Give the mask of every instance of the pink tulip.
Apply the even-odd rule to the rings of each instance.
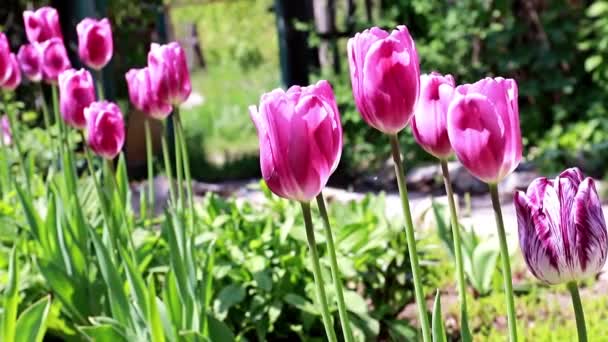
[[[11,52],[10,57],[11,62],[9,70],[9,76],[4,82],[0,84],[0,88],[5,90],[12,91],[16,89],[20,85],[21,81],[21,73],[17,59],[16,55]]]
[[[519,232],[519,239],[522,253],[530,271],[540,280],[549,284],[555,284],[579,280],[595,275],[601,271],[606,261],[608,250],[608,234],[600,201],[593,180],[585,177],[576,167],[563,172],[554,180],[539,178],[533,181],[527,189],[527,193],[517,192],[514,196]]]
[[[87,142],[90,148],[97,154],[109,160],[113,159],[121,152],[125,139],[125,130],[123,116],[119,108],[116,104],[106,101],[94,102],[89,106],[85,108],[84,113],[87,123]]]
[[[3,115],[0,119],[0,130],[1,138],[0,143],[4,146],[8,146],[12,144],[12,134],[10,126],[10,123],[7,115]]]
[[[153,90],[160,101],[164,103],[169,103],[173,105],[178,105],[185,101],[189,96],[192,90],[191,85],[187,62],[184,51],[178,43],[173,42],[165,45],[152,44],[151,49],[148,55],[148,66]]]
[[[109,20],[106,18],[99,20],[88,18],[84,18],[76,27],[78,38],[78,48],[80,59],[88,66],[93,69],[98,70],[102,69],[112,58],[113,50],[113,43],[112,32]]]
[[[83,110],[95,101],[95,91],[93,78],[87,70],[81,69],[77,71],[73,69],[69,69],[62,72],[58,78],[60,101],[60,111],[63,118],[69,125],[79,129],[84,129],[86,126],[86,121]]]
[[[348,54],[352,88],[356,105],[364,120],[371,126],[387,134],[395,134],[405,127],[413,114],[414,107],[419,95],[420,80],[419,61],[414,42],[405,26],[399,26],[390,34],[385,31],[375,27],[357,34],[348,41]]]
[[[6,37],[4,33],[0,31],[0,85],[10,76],[11,63],[11,59],[10,54],[11,56],[10,46]]]
[[[29,80],[33,82],[37,82],[41,81],[42,77],[42,62],[41,57],[40,50],[38,46],[34,44],[27,44],[21,46],[18,52],[17,56],[21,69],[23,73]]]
[[[305,87],[293,86],[286,92],[280,89],[264,94],[261,98],[259,109],[254,106],[249,107],[251,117],[257,129],[260,146],[260,161],[263,178],[274,193],[285,198],[301,201],[309,201],[318,195],[339,163],[342,146],[342,129],[338,110],[332,89],[327,81],[322,80],[315,85]]]
[[[52,38],[57,38],[62,41],[63,39],[59,22],[59,16],[55,8],[46,6],[40,8],[35,11],[24,11],[23,16],[27,38],[32,43],[41,43]]]
[[[447,115],[448,107],[453,96],[455,84],[453,77],[450,75],[443,76],[438,73],[432,73],[429,75],[422,75],[420,80],[421,86],[421,90],[420,97],[415,107],[414,115],[411,124],[413,134],[415,139],[422,148],[434,156],[440,159],[446,159],[452,152],[451,146],[447,131]]]
[[[518,89],[515,80],[498,77],[494,79],[486,78],[473,84],[465,84],[456,88],[455,96],[448,110],[448,136],[457,157],[469,172],[481,180],[488,183],[497,183],[514,170],[520,162],[522,157],[522,143],[520,130],[518,104]]]
[[[48,40],[41,45],[42,65],[43,78],[50,83],[55,83],[59,74],[64,71],[71,68],[71,64],[68,58],[64,44],[59,38],[53,38]]]
[[[127,72],[125,76],[128,86],[130,101],[137,109],[149,115],[150,117],[161,120],[167,117],[173,109],[169,104],[160,102],[155,92],[153,92],[150,77],[149,67],[140,69],[132,69]]]
[[[11,62],[9,70],[9,75],[7,79],[0,85],[0,89],[1,88],[5,90],[12,91],[16,89],[20,85],[21,81],[21,72],[17,58],[15,54],[11,52],[10,57],[10,62]]]

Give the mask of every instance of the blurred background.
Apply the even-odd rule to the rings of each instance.
[[[473,82],[485,76],[513,77],[519,82],[521,122],[527,163],[543,173],[554,173],[570,165],[578,165],[584,172],[600,178],[605,176],[604,160],[608,157],[608,114],[608,1],[558,0],[313,0],[159,0],[142,2],[133,0],[37,1],[4,0],[0,13],[0,20],[14,47],[25,41],[21,14],[24,9],[50,4],[59,9],[68,47],[73,57],[76,49],[75,24],[84,16],[108,16],[113,24],[116,52],[104,75],[106,92],[123,104],[127,103],[126,85],[123,76],[127,69],[144,65],[150,42],[177,40],[187,49],[194,91],[183,112],[191,159],[193,177],[202,181],[249,179],[259,176],[256,133],[248,115],[247,106],[258,103],[261,94],[274,88],[315,82],[322,77],[330,80],[335,89],[343,119],[345,138],[343,160],[331,184],[358,187],[382,187],[368,180],[377,178],[389,154],[386,138],[369,128],[360,119],[352,99],[346,53],[346,40],[357,32],[374,25],[389,29],[399,24],[407,25],[416,42],[423,72],[453,73],[458,83]],[[130,119],[127,152],[133,170],[143,165],[143,130],[131,130],[141,122],[134,114]],[[415,144],[409,132],[401,135],[407,165],[422,165],[431,159]],[[20,87],[19,99],[33,100],[27,87]]]

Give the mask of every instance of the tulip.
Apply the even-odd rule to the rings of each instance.
[[[456,88],[454,99],[448,110],[448,135],[456,155],[468,171],[476,177],[487,183],[497,183],[514,170],[521,161],[522,153],[522,144],[519,121],[518,100],[518,89],[515,80],[498,77],[494,79],[486,78],[473,84],[465,84]]]
[[[21,69],[23,73],[30,81],[35,82],[39,82],[42,78],[42,64],[41,55],[38,46],[34,44],[27,44],[21,46],[18,52],[17,56]]]
[[[319,194],[338,165],[342,147],[342,129],[339,114],[332,89],[327,81],[320,81],[315,85],[305,87],[293,86],[285,93],[281,88],[262,95],[259,108],[253,106],[249,107],[250,115],[257,129],[260,146],[260,160],[262,175],[268,186],[278,196],[303,202],[308,202]]]
[[[10,126],[10,123],[7,115],[3,115],[0,119],[0,130],[1,138],[0,143],[4,146],[8,146],[12,144],[12,134]]]
[[[174,105],[178,105],[185,101],[189,96],[192,89],[188,67],[184,51],[178,43],[173,42],[165,45],[152,44],[151,49],[148,55],[148,64],[151,83],[153,91],[162,103],[168,103]]]
[[[526,193],[520,191],[514,194],[514,200],[518,224],[520,246],[527,265],[534,276],[548,284],[555,284],[584,279],[599,273],[606,261],[608,249],[608,235],[599,197],[592,178],[585,178],[576,167],[564,171],[554,180],[539,178],[533,181],[529,186]]]
[[[371,126],[387,134],[395,134],[405,127],[413,114],[413,109],[419,95],[420,80],[419,61],[414,42],[405,26],[399,26],[390,34],[385,31],[375,27],[357,34],[348,41],[348,55],[353,93],[356,105],[364,120]]]
[[[159,101],[157,94],[153,91],[150,76],[150,72],[148,67],[140,69],[132,69],[127,72],[125,76],[127,82],[130,100],[133,105],[139,110],[149,115],[150,117],[161,120],[167,117],[172,110],[171,105]]]
[[[64,44],[59,38],[53,38],[48,40],[41,45],[42,65],[43,78],[50,83],[55,83],[59,74],[64,71],[71,68],[71,64],[68,58]]]
[[[90,73],[86,69],[81,69],[77,71],[73,69],[68,69],[60,74],[58,78],[60,101],[60,109],[63,119],[70,125],[79,129],[84,129],[86,126],[86,121],[83,110],[95,101],[95,91],[93,79]]]
[[[21,73],[17,59],[16,55],[12,53],[10,55],[10,62],[11,62],[9,70],[8,77],[4,82],[0,84],[0,88],[11,91],[17,88],[21,82]]]
[[[414,114],[411,124],[413,134],[415,139],[422,148],[429,153],[439,159],[446,159],[452,152],[451,146],[447,131],[447,113],[448,107],[453,96],[455,84],[452,75],[443,76],[437,73],[432,73],[428,75],[422,75],[420,79],[421,89],[420,97],[415,107]]]
[[[28,10],[23,12],[23,16],[27,38],[32,43],[41,43],[53,38],[58,38],[62,41],[63,39],[59,22],[59,16],[55,8],[46,6],[34,11],[30,11]]]
[[[109,20],[106,18],[99,20],[88,18],[84,18],[76,27],[78,38],[78,46],[79,56],[83,63],[95,70],[100,70],[109,62],[112,57],[113,51],[113,43],[112,32]]]
[[[4,82],[10,75],[11,63],[11,59],[10,54],[11,56],[10,47],[8,41],[4,33],[0,31],[0,84]]]
[[[121,151],[125,140],[125,130],[123,116],[119,108],[116,104],[106,101],[94,102],[89,106],[84,109],[84,114],[86,119],[87,135],[87,142],[92,151],[106,159],[111,160],[115,158]]]

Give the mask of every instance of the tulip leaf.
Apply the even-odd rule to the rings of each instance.
[[[28,342],[41,342],[44,337],[46,329],[46,321],[51,305],[51,296],[46,296],[46,297],[33,304],[24,311],[18,319],[16,328],[19,333],[19,341]]]
[[[14,341],[15,339],[17,314],[17,309],[19,300],[18,293],[18,279],[17,256],[16,247],[13,247],[10,255],[9,266],[9,277],[7,286],[5,290],[3,305],[2,330],[3,341]]]
[[[433,309],[432,322],[432,334],[433,342],[446,342],[446,338],[442,316],[440,296],[440,292],[441,291],[437,290]]]

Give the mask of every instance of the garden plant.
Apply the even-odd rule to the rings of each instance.
[[[381,196],[367,196],[359,203],[346,205],[328,201],[323,191],[339,165],[343,149],[343,125],[332,85],[325,81],[266,92],[248,112],[258,134],[263,205],[209,195],[198,199],[193,192],[190,160],[179,108],[193,92],[185,52],[178,42],[150,45],[146,67],[129,70],[124,76],[130,98],[128,105],[105,100],[101,72],[113,57],[113,33],[109,19],[86,18],[76,25],[79,60],[88,68],[72,69],[55,8],[45,7],[22,13],[28,42],[14,53],[5,35],[0,32],[0,84],[3,100],[0,133],[0,230],[2,289],[0,320],[0,341],[41,341],[53,338],[72,341],[150,341],[315,340],[344,341],[391,340],[447,341],[448,327],[434,268],[424,261],[433,258],[431,244],[423,239],[410,204],[399,137],[410,125],[415,141],[439,162],[447,195],[449,224],[442,222],[438,207],[433,206],[439,231],[455,262],[443,264],[456,283],[458,328],[450,339],[476,341],[479,308],[472,309],[471,297],[485,298],[495,269],[476,269],[477,238],[462,229],[447,162],[455,157],[472,176],[487,184],[494,213],[504,303],[496,314],[507,319],[501,338],[516,342],[521,333],[513,273],[497,185],[520,164],[522,153],[517,79],[488,77],[460,86],[450,74],[421,74],[416,44],[405,25],[388,32],[375,26],[351,37],[346,45],[353,101],[365,123],[382,133],[390,147],[403,219],[387,219]],[[554,179],[539,178],[514,196],[521,255],[532,275],[545,285],[565,284],[570,294],[578,341],[600,340],[587,325],[578,287],[603,269],[608,251],[608,234],[595,182],[576,168],[569,168]],[[143,112],[148,174],[137,213],[132,207],[134,192],[128,176],[123,147],[125,143],[125,113],[135,110]],[[174,136],[161,138],[162,156],[158,158],[169,180],[169,199],[161,213],[157,212],[151,120],[173,125]],[[25,81],[37,84],[41,106],[41,128],[33,128],[14,92]],[[36,134],[47,136],[51,163],[45,168],[36,164],[37,154],[24,145]],[[416,325],[398,317],[403,306],[416,304]],[[43,100],[50,88],[51,106]],[[483,274],[483,280],[475,282],[475,274]],[[469,292],[468,281],[477,291]]]

